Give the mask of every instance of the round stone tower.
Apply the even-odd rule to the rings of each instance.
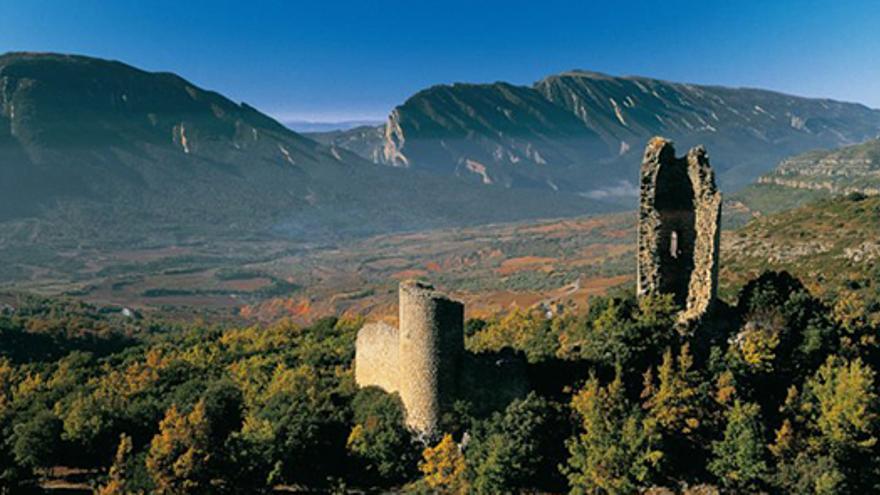
[[[441,413],[454,398],[457,382],[457,373],[464,347],[463,323],[464,319],[463,305],[435,291],[431,285],[413,281],[407,281],[400,284],[399,293],[399,372],[398,391],[406,410],[406,422],[410,428],[430,436],[436,432]]]

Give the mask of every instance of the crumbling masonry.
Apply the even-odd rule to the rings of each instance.
[[[359,332],[356,340],[355,379],[359,387],[375,386],[399,395],[405,411],[406,425],[425,439],[432,439],[439,430],[441,416],[459,399],[471,405],[475,414],[483,415],[502,409],[515,399],[524,397],[530,390],[524,356],[511,350],[475,355],[464,350],[464,305],[434,290],[432,286],[417,281],[406,281],[399,285],[399,329],[383,323],[366,324]]]
[[[703,147],[692,148],[685,157],[676,158],[672,142],[656,136],[647,144],[641,168],[641,195],[638,231],[637,289],[639,296],[655,293],[670,293],[683,310],[680,315],[680,322],[688,323],[698,320],[709,310],[716,297],[720,238],[721,194],[717,189],[706,151]]]

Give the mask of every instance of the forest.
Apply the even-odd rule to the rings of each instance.
[[[490,413],[466,400],[457,401],[443,419],[442,436],[415,439],[405,427],[399,398],[374,388],[357,389],[353,379],[354,338],[362,320],[329,317],[303,327],[284,320],[272,324],[232,327],[194,321],[184,324],[69,300],[24,296],[0,310],[0,478],[3,493],[24,493],[65,472],[75,473],[96,495],[266,493],[273,491],[450,493],[695,494],[746,493],[869,493],[880,489],[880,417],[876,373],[880,363],[880,304],[853,285],[820,299],[788,272],[767,272],[742,285],[733,303],[722,303],[694,329],[676,325],[676,307],[666,295],[637,299],[629,288],[591,299],[586,313],[564,312],[549,318],[543,311],[521,310],[466,324],[466,347],[474,354],[511,349],[525,360],[533,391]]]

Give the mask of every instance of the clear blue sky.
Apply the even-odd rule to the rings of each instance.
[[[323,0],[317,1],[83,0],[0,0],[0,52],[25,50],[69,52],[121,60],[144,69],[176,72],[197,84],[251,104],[278,118],[325,121],[384,118],[388,111],[417,90],[437,83],[510,81],[527,85],[549,74],[579,67],[619,75],[635,74],[688,82],[761,87],[802,95],[830,97],[880,107],[880,0],[824,1],[807,0],[615,2],[536,0],[529,1]]]

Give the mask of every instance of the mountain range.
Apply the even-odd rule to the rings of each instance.
[[[805,151],[857,143],[880,135],[880,111],[859,104],[793,96],[765,90],[676,83],[642,77],[615,77],[594,72],[572,71],[547,77],[531,86],[518,86],[506,83],[437,85],[417,93],[393,110],[383,126],[309,135],[312,139],[346,148],[374,162],[507,187],[566,191],[596,198],[636,194],[634,181],[644,143],[655,134],[674,139],[681,150],[700,143],[707,147],[723,189],[735,191],[771,169],[781,159]]]
[[[59,242],[75,246],[97,242],[131,245],[132,241],[161,242],[180,240],[196,234],[248,237],[274,232],[305,239],[489,222],[525,218],[582,214],[602,206],[574,195],[529,196],[498,188],[486,188],[419,171],[380,166],[339,146],[320,144],[293,131],[244,103],[238,104],[217,93],[200,88],[175,74],[146,72],[120,62],[58,54],[12,53],[0,56],[0,193],[1,249],[10,242],[25,244]]]
[[[159,245],[195,239],[284,237],[309,240],[536,218],[555,218],[632,207],[638,189],[634,183],[644,141],[656,133],[676,139],[680,149],[705,143],[725,188],[748,183],[783,158],[805,150],[861,142],[880,133],[880,112],[858,104],[803,98],[761,90],[698,86],[637,77],[613,77],[579,70],[549,77],[529,87],[504,83],[439,85],[421,91],[393,110],[386,124],[302,135],[244,103],[237,103],[170,73],[147,72],[119,62],[80,56],[39,53],[8,53],[0,58],[0,254],[24,246],[58,250],[93,245]]]

